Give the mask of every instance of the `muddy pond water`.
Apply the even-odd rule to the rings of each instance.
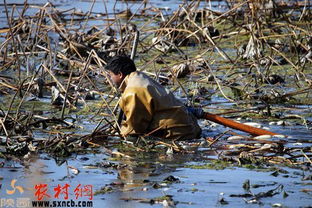
[[[273,165],[269,167],[241,166],[220,163],[215,160],[222,151],[217,148],[207,148],[203,147],[190,154],[169,154],[162,151],[150,153],[145,152],[121,151],[132,158],[127,158],[111,156],[105,149],[99,148],[92,149],[92,153],[73,154],[69,157],[54,158],[44,153],[32,155],[23,161],[17,160],[0,160],[3,166],[0,170],[2,187],[1,192],[1,200],[10,199],[19,200],[23,197],[30,204],[38,201],[34,187],[43,184],[47,185],[47,195],[43,200],[52,202],[64,200],[64,194],[56,198],[54,189],[59,185],[63,187],[67,184],[70,186],[68,190],[68,199],[76,202],[92,202],[93,207],[175,207],[167,205],[173,204],[177,207],[309,207],[311,203],[311,170],[309,166],[299,166],[299,168],[293,168],[282,165]],[[311,147],[311,131],[304,126],[293,124],[284,127],[275,125],[269,125],[267,121],[256,120],[273,131],[290,136],[285,146],[293,148]],[[80,185],[85,186],[91,185],[94,195],[91,201],[87,195],[76,198],[76,187]],[[207,136],[213,136],[226,130],[221,126],[207,127],[202,123],[203,130]],[[22,186],[24,190],[23,194],[16,190],[14,194],[8,195],[6,190],[12,190],[12,180],[17,180],[15,186]],[[97,124],[92,122],[84,122],[84,133],[91,132]],[[257,201],[252,201],[252,194],[260,194],[269,192],[274,194],[262,197]],[[248,179],[250,183],[250,188],[246,189],[244,185]],[[87,119],[84,115],[81,120]],[[48,136],[42,133],[41,137]]]
[[[226,140],[230,135],[221,136],[216,146],[204,144],[188,153],[172,153],[160,144],[160,151],[147,152],[114,148],[109,153],[106,148],[98,146],[81,153],[75,153],[68,157],[54,157],[44,152],[30,155],[26,158],[0,159],[0,207],[78,207],[78,202],[83,207],[92,207],[96,208],[113,207],[214,207],[312,207],[312,183],[311,158],[308,162],[300,150],[304,148],[308,158],[311,154],[312,126],[312,102],[303,105],[278,105],[272,106],[282,114],[300,115],[304,120],[296,118],[270,121],[263,119],[236,116],[232,118],[244,122],[255,122],[279,134],[289,136],[285,138],[269,138],[269,142],[282,141],[285,148],[293,149],[294,155],[302,156],[297,162],[304,165],[288,165],[284,163],[278,163],[250,165],[239,165],[217,160],[223,151],[228,150],[238,144],[235,140],[231,141]],[[122,11],[128,8],[135,10],[142,7],[142,1],[105,1],[106,9],[102,1],[95,1],[92,11],[96,13],[105,13],[105,11]],[[66,130],[66,133],[71,133],[79,135],[90,134],[101,120],[99,116],[72,113],[71,117],[76,119],[80,129]],[[58,115],[61,109],[50,106],[50,95],[20,108],[26,111],[31,108],[40,112],[44,116]],[[65,10],[74,8],[78,11],[86,12],[90,10],[93,1],[52,0],[57,8]],[[206,110],[216,113],[220,112],[224,109],[238,110],[235,104],[226,100],[220,96],[212,96],[206,104],[210,107]],[[203,138],[216,137],[229,129],[200,120],[200,124],[203,129]],[[178,8],[182,1],[174,0],[149,0],[149,5],[170,12]],[[202,1],[202,7],[209,7],[218,11],[226,11],[226,4],[222,1]],[[0,28],[7,26],[4,5],[1,1],[0,12]],[[1,108],[7,105],[12,95],[0,96]],[[46,132],[34,131],[35,136],[41,139],[51,136]],[[42,6],[47,2],[43,0],[32,0],[27,3]],[[23,4],[23,1],[6,0],[7,4]],[[124,153],[126,157],[118,157],[113,151]],[[47,205],[36,204],[41,201],[51,202]],[[100,25],[99,21],[90,21],[90,24]],[[4,75],[16,76],[14,73],[3,72]],[[90,105],[95,105],[99,106],[98,101],[92,101]],[[178,97],[180,92],[175,92]],[[62,205],[58,203],[67,202]],[[39,196],[44,197],[39,200]]]

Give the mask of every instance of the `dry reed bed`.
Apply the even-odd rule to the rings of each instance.
[[[49,152],[67,156],[73,151],[81,150],[88,146],[97,146],[91,139],[112,136],[119,137],[118,130],[113,130],[117,121],[115,100],[117,91],[107,78],[103,68],[108,59],[117,54],[126,54],[136,58],[140,69],[147,69],[149,73],[164,84],[177,83],[177,89],[181,89],[190,103],[203,107],[212,94],[218,93],[226,99],[240,106],[245,103],[264,104],[265,115],[269,117],[281,108],[271,105],[288,103],[299,104],[304,103],[311,98],[311,70],[312,54],[311,13],[309,1],[304,4],[295,3],[291,5],[282,4],[278,1],[227,1],[229,9],[225,12],[217,12],[200,7],[200,1],[192,1],[183,5],[169,15],[165,15],[164,11],[151,6],[144,0],[137,11],[126,10],[122,12],[105,13],[101,14],[92,12],[95,2],[93,1],[89,12],[84,13],[74,10],[63,11],[48,3],[42,6],[25,4],[21,7],[4,3],[9,27],[0,29],[2,39],[0,47],[1,59],[0,92],[3,96],[13,94],[5,109],[1,109],[0,130],[3,145],[7,148],[6,155],[15,155],[24,156],[33,151],[45,149]],[[306,162],[312,163],[307,154],[308,148],[297,149],[284,147],[285,140],[254,140],[248,137],[240,140],[234,150],[229,150],[229,154],[236,156],[238,163],[256,161],[250,158],[256,156],[276,162],[298,163],[297,158],[304,157]],[[106,113],[91,134],[83,136],[63,133],[58,129],[79,128],[78,123],[68,121],[66,109],[75,110],[81,104],[88,106],[87,99],[95,99],[99,94],[104,104],[95,114]],[[35,99],[51,95],[51,104],[60,106],[60,113],[52,117],[43,117],[31,111],[20,110],[29,99]],[[156,145],[164,145],[177,151],[188,151],[179,144],[157,141],[147,146],[152,148]],[[225,133],[211,140],[206,139],[187,146],[214,145]],[[47,139],[34,138],[33,132],[40,127],[52,136]],[[107,93],[103,91],[103,81],[114,90]],[[105,26],[90,26],[92,22],[105,21]],[[32,16],[26,15],[29,7],[38,11]],[[303,117],[298,116],[308,128],[312,124]],[[227,144],[220,142],[220,148],[230,148]],[[224,112],[232,115],[240,110]],[[139,34],[138,46],[133,43]],[[186,85],[196,86],[191,91]],[[146,150],[136,147],[142,151]],[[244,143],[249,140],[249,144]]]

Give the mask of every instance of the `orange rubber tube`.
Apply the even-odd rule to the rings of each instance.
[[[254,136],[267,135],[279,135],[276,133],[272,132],[254,127],[236,122],[232,120],[224,118],[223,117],[212,114],[205,112],[204,113],[203,118],[211,121],[228,127],[245,132],[250,134]]]

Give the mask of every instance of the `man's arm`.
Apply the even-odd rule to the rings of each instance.
[[[131,134],[141,134],[148,133],[147,130],[152,118],[153,113],[153,109],[152,98],[145,88],[131,88],[126,90],[123,94],[120,102],[120,106],[126,116],[126,120],[122,122],[121,133],[124,137]]]

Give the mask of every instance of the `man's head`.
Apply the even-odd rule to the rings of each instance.
[[[132,72],[136,71],[136,67],[134,63],[129,57],[125,56],[116,56],[111,59],[108,62],[105,68],[107,70],[108,70],[110,78],[115,85],[119,86],[122,82],[126,76]]]

